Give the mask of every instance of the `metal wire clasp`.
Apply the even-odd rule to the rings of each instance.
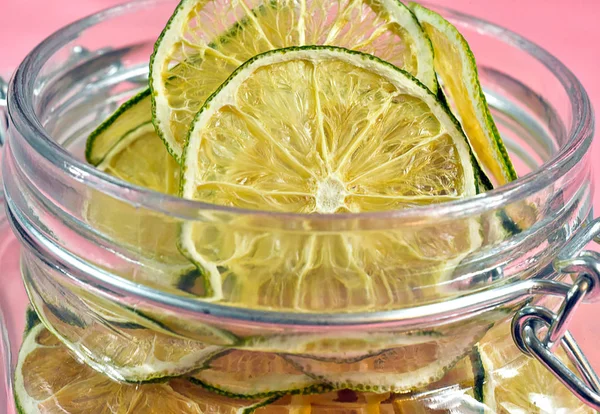
[[[555,270],[560,273],[573,276],[575,281],[567,292],[559,309],[556,313],[544,306],[526,305],[514,317],[512,326],[513,338],[522,352],[537,359],[583,402],[596,410],[600,410],[600,380],[583,353],[572,334],[568,331],[568,325],[580,303],[600,300],[600,254],[592,251],[581,251],[590,241],[597,240],[600,233],[600,219],[596,219],[580,232],[561,250],[554,263]],[[568,358],[576,368],[577,373],[570,369],[554,352],[559,345],[564,349]]]

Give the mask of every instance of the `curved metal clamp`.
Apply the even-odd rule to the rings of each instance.
[[[600,233],[600,219],[596,219],[574,236],[559,253],[554,263],[555,270],[560,273],[575,276],[575,281],[567,292],[559,309],[556,313],[546,307],[530,305],[523,307],[514,317],[512,327],[513,337],[517,345],[522,352],[537,359],[551,372],[574,394],[584,403],[596,410],[600,410],[600,380],[575,340],[567,328],[576,310],[581,303],[597,301],[600,297],[600,254],[592,251],[581,251],[590,241],[597,240]],[[577,373],[570,369],[554,352],[559,344],[562,347],[571,363],[576,367]]]

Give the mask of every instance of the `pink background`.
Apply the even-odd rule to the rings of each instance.
[[[598,70],[600,63],[600,1],[591,0],[436,0],[441,4],[465,11],[509,28],[541,45],[559,58],[580,78],[590,95],[593,103],[600,107],[600,76]],[[120,0],[0,0],[0,75],[6,76],[37,43],[57,29],[74,20],[99,10],[123,2]],[[600,312],[600,304],[586,306],[580,309],[573,331],[580,340],[595,366],[600,370],[600,349],[596,345],[600,339],[600,329],[595,326],[596,312]],[[596,215],[600,210],[600,190],[595,195]],[[593,150],[597,160],[600,155],[600,146],[596,143]]]

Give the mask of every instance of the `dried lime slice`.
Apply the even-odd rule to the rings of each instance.
[[[439,335],[399,335],[398,344],[395,348],[385,350],[374,355],[348,362],[317,359],[292,355],[285,357],[304,372],[312,377],[332,386],[336,389],[344,388],[370,392],[387,392],[404,393],[417,390],[443,378],[458,361],[462,360],[472,347],[485,333],[487,327],[477,324],[470,326],[465,326],[459,337]]]
[[[472,52],[467,42],[457,29],[440,15],[415,3],[411,3],[409,7],[413,10],[423,28],[431,40],[434,48],[434,59],[435,69],[446,92],[456,110],[456,115],[460,120],[469,141],[482,167],[493,177],[497,184],[502,185],[517,178],[514,168],[492,117],[478,78],[477,66]]]
[[[187,262],[176,249],[178,227],[175,220],[165,215],[129,203],[97,191],[90,191],[83,213],[88,223],[104,237],[110,238],[112,243],[123,245],[142,254],[146,258],[157,264],[152,266],[158,270],[159,264],[175,264],[181,267]],[[167,194],[176,194],[180,183],[180,167],[167,151],[150,121],[139,125],[130,124],[131,129],[112,146],[97,166],[98,169],[132,184]],[[172,273],[183,274],[180,269],[174,269]],[[134,108],[123,113],[135,112]],[[118,122],[124,122],[122,116]]]
[[[185,198],[223,205],[291,213],[351,213],[399,209],[454,200],[476,194],[478,188],[468,144],[452,116],[436,97],[411,75],[371,55],[329,46],[309,46],[277,50],[260,55],[241,66],[207,101],[192,124],[184,158],[181,195]],[[251,224],[244,215],[229,222],[187,222],[182,226],[181,251],[200,267],[212,298],[245,306],[329,311],[400,306],[426,294],[435,297],[438,286],[450,276],[457,262],[480,244],[479,223],[470,219],[408,229],[387,228],[370,232],[305,232],[265,231],[264,221]],[[415,280],[428,291],[418,291]]]
[[[525,356],[515,345],[510,330],[510,323],[505,323],[489,331],[485,337],[479,343],[478,347],[485,375],[485,385],[483,391],[483,401],[490,411],[503,414],[514,413],[529,413],[534,414],[553,413],[591,414],[597,412],[582,403],[571,391],[558,381],[554,375],[536,359]],[[560,347],[555,354],[572,370],[576,370]]]
[[[400,408],[396,409],[393,401],[395,396],[389,393],[382,394],[370,393],[357,393],[350,390],[339,390],[322,394],[312,395],[286,395],[256,410],[255,414],[351,414],[386,414],[405,413]],[[421,414],[416,412],[413,414]]]
[[[338,390],[316,395],[286,395],[258,409],[256,414],[294,414],[298,413],[357,414],[413,414],[444,413],[473,413],[486,412],[481,402],[477,399],[481,394],[481,384],[477,359],[477,354],[475,350],[470,357],[466,357],[461,361],[440,380],[414,392],[408,393],[390,393],[360,392],[347,389]]]
[[[179,376],[202,366],[207,359],[221,351],[220,347],[199,342],[180,338],[140,327],[119,327],[102,324],[88,319],[60,307],[36,306],[36,310],[44,323],[60,341],[90,367],[118,381],[137,383],[167,377]],[[65,322],[65,315],[69,316],[68,323]],[[57,308],[60,312],[57,316]]]
[[[127,132],[106,154],[101,162],[97,164],[97,168],[113,176],[142,187],[167,194],[176,194],[179,186],[179,166],[164,148],[163,143],[158,137],[151,122],[146,122]]]
[[[269,402],[269,400],[238,400],[224,397],[207,391],[184,379],[174,379],[164,383],[136,384],[116,383],[73,358],[66,347],[41,324],[37,324],[26,334],[20,353],[15,373],[14,392],[19,414],[63,413],[68,414],[100,413],[189,414],[217,413],[222,414],[244,414],[253,412],[259,407]]]
[[[257,54],[278,48],[316,44],[340,46],[373,54],[411,73],[432,90],[437,91],[437,82],[433,69],[431,45],[411,12],[398,0],[303,0],[299,1],[285,0],[235,0],[230,2],[182,0],[156,44],[150,67],[150,83],[154,113],[153,119],[159,133],[176,159],[181,157],[190,124],[203,103],[238,66]]]
[[[151,122],[151,107],[150,90],[146,89],[129,100],[125,103],[112,115],[99,126],[88,138],[86,145],[85,155],[88,162],[95,166],[99,165],[114,146],[117,143],[126,137],[131,132],[143,125]]]
[[[119,381],[130,382],[140,382],[181,375],[202,367],[205,361],[223,350],[223,346],[232,345],[236,339],[227,333],[204,326],[202,341],[184,338],[171,332],[168,327],[126,308],[112,308],[113,313],[124,318],[126,323],[121,322],[114,324],[94,312],[98,307],[104,305],[105,301],[100,301],[88,293],[87,300],[57,284],[46,280],[47,275],[38,275],[34,280],[24,273],[25,286],[33,307],[46,327],[73,353],[90,367]],[[94,304],[93,312],[87,305],[91,299]],[[145,328],[159,326],[157,330]]]
[[[235,350],[227,350],[206,362],[206,366],[191,376],[190,380],[207,388],[228,396],[246,398],[254,398],[285,394],[297,394],[318,393],[329,391],[332,387],[306,374],[282,354]]]

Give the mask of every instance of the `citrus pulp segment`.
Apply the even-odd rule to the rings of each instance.
[[[440,15],[415,3],[410,3],[409,7],[413,10],[423,28],[431,40],[434,50],[434,67],[446,92],[455,108],[464,130],[475,153],[480,163],[491,175],[498,185],[503,185],[518,178],[490,112],[488,105],[478,78],[477,66],[472,52],[467,42],[457,29]]]
[[[117,143],[135,129],[142,125],[151,122],[151,105],[150,90],[146,89],[126,102],[112,115],[93,131],[88,138],[85,152],[86,160],[91,164],[96,166],[102,162],[107,154],[113,147]]]
[[[477,190],[469,147],[455,120],[429,90],[407,73],[371,55],[335,47],[309,46],[271,51],[246,61],[208,100],[195,118],[184,155],[180,196],[213,204],[289,213],[352,213],[399,209],[448,201],[475,195]],[[352,232],[268,229],[267,218],[240,215],[227,221],[207,220],[183,223],[179,249],[200,268],[213,299],[253,306],[307,310],[348,310],[396,306],[420,295],[437,295],[438,283],[450,276],[457,262],[480,243],[479,224],[473,220],[438,221],[428,225]]]
[[[150,65],[150,87],[152,91],[153,121],[169,150],[177,160],[181,157],[190,124],[203,103],[237,67],[257,54],[278,48],[316,44],[339,46],[374,54],[411,73],[432,90],[437,91],[437,83],[433,68],[433,56],[430,43],[412,13],[398,0],[337,0],[333,1],[313,0],[270,0],[214,0],[208,1],[182,0],[156,44]]]
[[[210,393],[184,379],[174,379],[164,383],[136,384],[126,384],[115,382],[100,374],[73,358],[65,347],[41,324],[37,324],[25,336],[16,367],[14,392],[19,414],[47,414],[51,413],[78,414],[96,413],[101,414],[117,413],[130,414],[138,413],[151,414],[205,414],[209,413],[230,414],[248,414],[269,400],[237,400]]]

